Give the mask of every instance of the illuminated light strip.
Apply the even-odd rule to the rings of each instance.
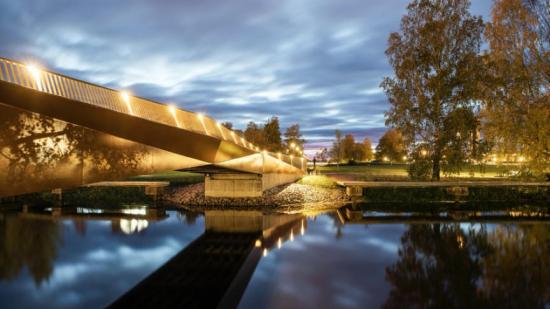
[[[202,113],[198,113],[197,116],[201,124],[206,135],[210,135],[208,131],[204,122],[204,115]]]
[[[122,98],[126,105],[128,109],[128,112],[132,115],[134,115],[131,104],[129,94],[125,91],[124,91],[120,93],[121,98]]]
[[[41,71],[36,65],[32,64],[29,64],[25,66],[33,79],[35,83],[36,87],[39,91],[43,91],[43,89],[41,79]]]
[[[220,123],[216,123],[217,126],[221,134],[223,140],[226,140],[223,130],[222,125]]]
[[[177,112],[176,107],[173,105],[169,105],[168,107],[170,112],[172,115],[177,127],[180,128],[181,128],[176,112]]]
[[[235,144],[238,144],[238,140],[237,139],[234,131],[231,131],[231,135],[233,139]]]

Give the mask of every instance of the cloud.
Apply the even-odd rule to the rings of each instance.
[[[397,30],[408,1],[392,0],[377,2],[356,0],[348,1],[303,1],[285,0],[255,1],[251,0],[225,1],[111,1],[23,0],[17,1],[1,0],[0,33],[3,39],[0,55],[24,61],[32,59],[56,71],[118,89],[130,89],[134,94],[163,102],[170,102],[190,110],[205,112],[217,119],[231,122],[242,128],[249,120],[262,121],[273,115],[279,116],[284,128],[295,122],[300,123],[308,140],[329,140],[335,128],[377,140],[384,125],[384,112],[389,106],[379,86],[383,77],[392,74],[384,54],[389,33]],[[488,15],[491,0],[475,1],[473,13]]]

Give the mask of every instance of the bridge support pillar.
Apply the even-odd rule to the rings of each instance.
[[[262,182],[262,176],[255,174],[207,174],[205,177],[205,197],[258,197],[262,196],[263,189]]]
[[[222,173],[218,174],[213,173],[205,175],[205,197],[227,197],[231,198],[248,197],[261,197],[264,191],[273,187],[293,182],[300,178],[303,175],[297,174],[269,173],[263,174],[236,173],[232,174]]]

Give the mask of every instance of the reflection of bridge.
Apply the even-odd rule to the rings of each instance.
[[[304,233],[304,219],[299,215],[264,215],[260,212],[250,211],[206,211],[205,216],[206,230],[203,234],[165,264],[113,303],[110,307],[121,308],[154,308],[167,307],[190,308],[236,308],[262,255],[266,255],[273,246],[281,247],[283,242],[288,240],[292,241],[294,237]]]
[[[1,180],[0,197],[61,187],[73,187],[98,181],[122,178],[139,174],[188,169],[205,173],[206,194],[212,196],[259,196],[264,189],[300,178],[307,164],[303,158],[265,152],[209,117],[189,112],[117,91],[81,81],[9,60],[0,58],[0,159]]]

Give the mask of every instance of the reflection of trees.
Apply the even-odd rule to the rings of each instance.
[[[529,308],[544,307],[544,302],[550,303],[550,226],[545,224],[534,224],[536,225],[508,226],[500,226],[488,237],[495,253],[486,258],[482,264],[484,272],[483,283],[483,288],[491,302],[498,306],[522,308]]]
[[[0,220],[0,278],[5,279],[12,279],[18,276],[23,267],[27,267],[35,282],[38,285],[43,281],[48,279],[53,270],[53,263],[57,253],[58,247],[61,241],[61,227],[57,222],[48,220],[40,220],[22,219],[15,217],[7,217]]]
[[[176,213],[177,218],[181,221],[186,223],[188,225],[194,225],[199,217],[202,216],[202,213],[198,212],[190,211],[180,211]]]
[[[549,301],[550,277],[549,267],[547,263],[550,259],[550,232],[546,225],[511,227],[498,227],[494,232],[488,232],[484,229],[463,231],[458,225],[411,225],[402,237],[402,247],[399,251],[399,261],[386,269],[387,279],[393,286],[385,306],[389,308],[400,307],[445,307],[449,308],[464,307],[499,306],[510,307],[538,307]]]
[[[471,229],[467,235],[457,225],[435,225],[411,225],[402,237],[402,247],[399,251],[399,261],[386,270],[387,278],[393,285],[386,307],[392,308],[414,306],[425,307],[423,306],[448,308],[465,307],[480,307],[482,303],[477,295],[476,281],[482,271],[478,261],[488,250],[484,231],[476,232]]]

